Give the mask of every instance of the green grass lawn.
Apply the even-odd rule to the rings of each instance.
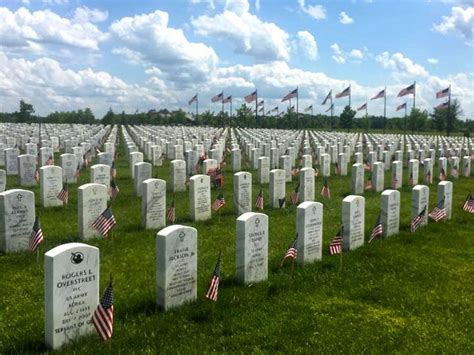
[[[211,221],[191,223],[188,208],[188,192],[176,193],[177,223],[196,227],[198,231],[198,301],[165,313],[157,308],[155,290],[155,230],[142,230],[141,225],[141,200],[135,196],[122,141],[117,168],[120,193],[112,207],[118,223],[110,238],[93,240],[89,243],[100,248],[101,268],[101,295],[112,273],[114,280],[114,335],[110,344],[104,344],[93,334],[61,349],[65,353],[145,352],[154,353],[240,352],[369,353],[397,352],[408,353],[472,353],[474,349],[474,215],[463,212],[461,207],[467,193],[474,190],[474,179],[461,178],[454,182],[453,219],[436,224],[431,222],[413,234],[409,232],[411,205],[411,193],[404,168],[404,186],[401,192],[401,231],[399,235],[365,245],[357,250],[344,253],[341,270],[338,256],[329,256],[327,249],[330,240],[339,229],[342,199],[351,192],[351,177],[332,177],[328,180],[333,198],[324,201],[324,252],[322,261],[292,269],[289,264],[280,269],[279,264],[295,233],[296,209],[293,205],[281,210],[266,208],[264,212],[269,215],[269,281],[247,286],[235,283],[235,216],[232,206],[232,176],[230,156],[226,155],[224,194],[227,202],[220,217],[214,213]],[[1,283],[0,292],[0,353],[35,352],[47,351],[44,341],[43,253],[63,243],[78,241],[77,210],[77,185],[70,186],[70,203],[64,208],[42,209],[39,205],[39,188],[33,188],[45,238],[38,262],[35,254],[27,252],[0,256]],[[222,279],[217,304],[203,298],[219,251],[223,252]],[[369,235],[380,209],[380,193],[369,192],[364,195],[366,199],[365,236]],[[163,167],[154,167],[154,176],[170,181],[169,161]],[[430,209],[436,205],[436,180],[430,187]],[[319,202],[322,177],[316,179],[316,197]],[[81,173],[80,184],[89,183],[89,171]],[[257,195],[260,187],[254,174],[253,200]],[[18,185],[15,177],[8,177],[8,189]],[[287,184],[287,197],[296,185],[295,181]],[[268,203],[268,184],[262,187]],[[386,173],[385,187],[389,186],[390,174]],[[219,193],[213,190],[211,200]],[[168,203],[173,195],[168,190]]]

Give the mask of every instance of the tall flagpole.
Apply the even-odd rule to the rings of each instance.
[[[296,100],[297,98],[296,109],[297,116],[298,118],[299,109],[298,104],[299,106],[299,91],[297,86],[296,93],[297,93]]]
[[[447,118],[447,136],[451,135],[450,134],[451,126],[451,85],[449,85],[448,105]]]
[[[196,93],[196,120],[198,117],[198,96]]]
[[[351,83],[349,86],[349,109],[351,106]]]
[[[407,106],[405,102],[405,110],[404,125],[404,134],[406,137],[407,121]]]
[[[311,115],[314,116],[313,108],[313,104],[311,107]]]
[[[383,126],[383,133],[387,132],[386,131],[386,86],[384,89],[384,109]]]
[[[222,90],[222,109],[221,112],[223,116],[224,114],[224,93]]]
[[[231,95],[230,106],[230,117],[232,117],[232,97]]]
[[[256,95],[255,112],[255,118],[257,122],[258,116],[258,97],[257,88],[255,91]]]
[[[414,82],[414,86],[413,101],[413,109],[415,108],[416,96],[416,81]]]
[[[333,122],[334,108],[333,104],[332,93],[331,94],[330,99],[330,103],[331,107],[330,105],[331,119],[331,127],[334,128]]]

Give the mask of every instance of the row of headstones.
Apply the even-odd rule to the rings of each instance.
[[[45,254],[45,342],[54,350],[84,334],[94,332],[90,320],[98,304],[99,288],[99,249],[83,244],[71,243],[56,247]],[[157,304],[165,310],[196,300],[197,292],[198,233],[195,228],[179,225],[172,225],[159,231],[156,240],[156,274]],[[268,278],[268,216],[262,213],[246,212],[236,219],[236,280],[242,283],[247,284],[263,281]],[[297,263],[302,264],[322,260],[323,237],[323,204],[308,201],[300,204],[297,209],[296,232]],[[352,195],[346,197],[342,202],[343,249],[352,250],[364,245],[365,219],[365,198]],[[398,235],[400,222],[400,191],[388,190],[382,193],[381,204],[381,219],[385,236]],[[413,188],[412,205],[412,215],[418,215],[429,203],[429,190],[427,186],[418,185]],[[439,184],[438,199],[444,198],[448,214],[447,218],[451,218],[452,182],[443,182]],[[427,216],[425,216],[422,225],[427,223]]]

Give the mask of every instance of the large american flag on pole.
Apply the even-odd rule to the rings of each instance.
[[[429,217],[433,219],[435,222],[439,222],[441,220],[445,219],[447,216],[447,211],[444,205],[445,200],[443,197],[441,200],[433,210],[429,213]]]
[[[255,91],[248,95],[244,97],[245,102],[250,103],[257,100],[257,90],[255,90]]]
[[[402,104],[401,103],[398,107],[397,105],[396,111],[398,111],[406,108],[407,103],[406,102]]]
[[[35,252],[44,239],[43,233],[41,228],[39,219],[40,218],[36,217],[34,223],[29,242],[29,247],[32,252]]]
[[[441,110],[448,109],[449,105],[449,102],[447,101],[445,102],[440,104],[433,108],[436,110]]]
[[[223,102],[224,104],[232,102],[232,96],[229,96],[223,100]]]
[[[329,99],[330,100],[332,97],[332,90],[329,91],[329,92],[321,104],[321,105],[325,105]]]
[[[113,290],[112,281],[110,281],[103,296],[98,305],[92,317],[92,322],[100,338],[104,341],[106,341],[112,337],[113,331]]]
[[[298,96],[298,88],[295,89],[287,94],[282,98],[281,102],[284,102],[293,98],[297,96]]]
[[[222,92],[218,94],[213,97],[212,98],[211,100],[213,103],[218,102],[223,100],[223,94],[224,96],[223,92]]]
[[[214,269],[211,280],[208,290],[205,297],[215,302],[217,301],[219,284],[220,280],[221,264],[221,255],[220,253]]]
[[[97,230],[101,235],[105,237],[116,224],[117,223],[113,214],[112,211],[111,207],[107,207],[94,221],[91,225],[91,228]]]
[[[304,109],[304,112],[308,112],[312,110],[313,109],[313,105],[311,105],[309,106]]]
[[[437,99],[449,96],[450,92],[450,87],[449,87],[447,88],[446,88],[437,92],[436,95],[436,97]]]
[[[193,102],[197,101],[198,96],[197,92],[188,102],[188,105],[191,105]]]
[[[335,96],[336,99],[348,96],[351,94],[351,86],[349,85],[348,87],[339,93]]]
[[[385,93],[385,89],[382,90],[376,95],[369,100],[375,100],[380,98],[384,98],[386,94]]]
[[[414,83],[409,86],[403,89],[398,93],[398,97],[402,97],[411,94],[415,94],[416,88],[416,83]]]
[[[358,110],[356,111],[366,110],[367,108],[367,103],[365,103],[356,109]]]

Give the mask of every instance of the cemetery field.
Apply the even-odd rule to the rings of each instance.
[[[265,206],[264,213],[269,216],[269,272],[267,281],[243,286],[235,281],[235,255],[236,217],[232,204],[232,173],[230,154],[226,153],[225,180],[223,191],[227,204],[208,221],[193,223],[190,218],[188,191],[176,193],[176,223],[195,227],[198,231],[198,301],[164,312],[156,306],[156,271],[155,230],[144,230],[141,225],[141,199],[136,197],[124,146],[122,141],[117,162],[117,184],[121,191],[111,206],[118,224],[107,238],[86,241],[100,249],[100,295],[112,276],[114,285],[114,334],[111,341],[104,343],[94,334],[81,338],[59,350],[65,353],[145,352],[182,353],[213,352],[262,352],[359,353],[363,352],[442,353],[473,353],[474,346],[474,215],[463,212],[462,205],[467,194],[474,191],[473,179],[461,177],[454,182],[453,219],[438,223],[431,222],[414,233],[410,233],[411,189],[405,168],[401,190],[400,234],[367,244],[368,239],[380,209],[380,192],[365,192],[365,245],[353,251],[343,253],[342,257],[329,255],[327,247],[340,228],[342,199],[351,193],[351,177],[331,176],[328,181],[331,192],[331,199],[321,199],[322,178],[317,176],[315,184],[316,199],[324,204],[323,234],[324,248],[322,261],[302,266],[292,265],[290,261],[280,268],[280,262],[295,235],[296,207],[289,203],[290,193],[297,185],[297,177],[286,186],[287,208],[275,209]],[[36,213],[40,218],[45,240],[38,255],[27,252],[0,255],[1,282],[0,293],[0,353],[47,352],[44,342],[44,325],[43,256],[46,251],[61,244],[78,241],[77,200],[77,187],[89,182],[89,170],[83,170],[79,183],[70,185],[69,204],[63,208],[42,208],[39,204],[39,187],[30,188],[36,194]],[[217,303],[204,298],[218,254],[222,252],[222,277]],[[161,167],[153,167],[153,176],[168,181],[167,205],[173,196],[170,187],[170,164],[167,159]],[[437,175],[430,187],[430,210],[435,206]],[[252,206],[260,189],[254,173]],[[8,176],[8,189],[18,185],[16,176]],[[268,184],[262,186],[266,205],[269,201]],[[211,190],[211,201],[217,197],[219,191]],[[389,187],[390,173],[386,173],[385,187]],[[247,171],[245,160],[241,169]]]

